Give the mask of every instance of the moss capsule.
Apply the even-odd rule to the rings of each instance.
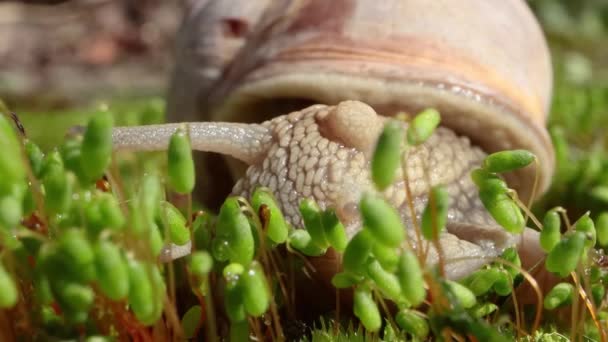
[[[446,284],[448,288],[454,295],[458,299],[460,303],[465,309],[472,308],[476,303],[476,297],[474,293],[470,289],[463,285],[457,282],[448,280],[447,279]]]
[[[541,246],[545,252],[549,252],[559,243],[561,236],[560,230],[561,228],[561,223],[559,215],[556,210],[550,210],[545,216],[543,220],[543,229],[541,230],[539,238]]]
[[[89,122],[83,139],[81,153],[81,167],[84,174],[90,182],[102,177],[111,160],[112,150],[112,134],[113,118],[111,114],[107,112],[98,112]]]
[[[168,181],[170,185],[176,192],[184,194],[192,192],[195,185],[195,170],[189,137],[182,129],[179,129],[171,136],[167,153],[168,153]]]
[[[425,284],[421,267],[417,257],[410,249],[404,249],[400,257],[396,274],[399,280],[403,295],[411,305],[415,307],[421,304],[424,300],[426,296]]]
[[[181,325],[184,333],[184,338],[189,339],[194,337],[195,333],[202,322],[203,314],[202,309],[200,305],[194,305],[184,314],[181,321]]]
[[[48,210],[53,213],[61,213],[67,211],[70,205],[72,190],[72,183],[68,177],[58,152],[54,151],[47,155],[43,169],[43,177],[42,181],[44,186],[45,194],[45,205]]]
[[[345,228],[337,216],[334,210],[330,208],[326,210],[321,213],[321,218],[324,231],[327,239],[329,243],[336,251],[340,252],[344,251],[348,242],[348,237],[347,237]]]
[[[99,240],[94,247],[96,272],[97,276],[97,280],[100,290],[109,298],[116,301],[126,298],[129,293],[129,272],[120,250],[116,245],[109,241],[105,240]]]
[[[179,210],[169,202],[163,201],[161,204],[162,211],[165,216],[164,218],[167,225],[171,242],[177,245],[184,245],[190,241],[190,232],[187,226],[187,222],[185,218]]]
[[[375,332],[379,330],[382,322],[379,310],[374,300],[371,292],[367,289],[357,288],[354,292],[353,305],[354,303],[354,313],[359,319],[366,329],[371,332]]]
[[[581,258],[584,248],[586,237],[585,233],[579,231],[575,231],[571,234],[564,236],[548,255],[545,262],[546,269],[551,272],[555,273],[562,277],[565,277],[576,268]]]
[[[605,248],[608,247],[608,211],[603,211],[605,212],[600,213],[596,221],[596,227],[597,239],[600,246]]]
[[[476,296],[480,296],[488,292],[493,286],[500,276],[500,270],[496,268],[487,268],[475,272],[469,277],[468,286],[467,286]]]
[[[10,195],[0,197],[0,228],[11,229],[15,228],[20,222],[22,218],[23,212],[23,207],[22,202],[20,199]]]
[[[269,211],[268,221],[266,223],[266,232],[269,239],[275,243],[281,243],[285,242],[288,236],[288,227],[284,217],[274,197],[268,188],[259,188],[254,191],[251,201],[251,204],[255,211],[259,213],[262,205],[265,205]]]
[[[525,221],[522,212],[516,203],[505,193],[499,193],[491,191],[485,191],[481,188],[479,195],[484,206],[496,221],[498,223],[507,231],[514,234],[520,234],[525,229]]]
[[[233,263],[226,266],[223,272],[226,283],[224,301],[224,307],[229,318],[232,323],[245,321],[247,316],[243,302],[243,292],[240,279],[244,270],[243,265]]]
[[[367,274],[374,282],[383,295],[389,299],[394,301],[398,301],[402,293],[399,280],[395,275],[383,269],[380,263],[376,260],[369,260],[367,267]]]
[[[372,249],[372,245],[374,242],[370,232],[365,229],[363,229],[354,236],[348,244],[344,252],[342,261],[344,270],[354,274],[365,274],[366,270],[366,262]]]
[[[507,151],[502,151],[491,154],[484,159],[483,167],[490,172],[499,173],[507,172],[519,169],[527,166],[533,162],[536,158],[534,154],[526,150],[511,150]]]
[[[25,167],[20,154],[20,141],[12,125],[6,116],[0,113],[0,149],[3,151],[0,154],[0,194],[5,194],[9,192],[14,183],[22,181],[25,176]]]
[[[40,178],[41,174],[43,161],[44,159],[44,155],[39,146],[27,138],[24,143],[25,151],[27,156],[33,173],[36,178]]]
[[[343,272],[339,273],[338,273],[333,276],[331,281],[333,286],[340,289],[343,288],[347,288],[355,285],[362,281],[364,278],[361,276],[355,275],[351,273]]]
[[[385,125],[376,145],[371,164],[371,173],[372,179],[379,190],[383,190],[393,183],[397,169],[400,165],[401,153],[401,146],[404,139],[404,130],[401,124],[396,120],[389,120]]]
[[[449,205],[449,196],[445,187],[440,185],[432,186],[429,196],[429,201],[423,213],[421,225],[421,230],[424,237],[428,240],[433,240],[437,239],[444,228],[445,228],[447,220],[447,213]]]
[[[6,309],[13,307],[17,303],[18,299],[18,291],[15,283],[11,276],[0,263],[0,308]]]
[[[193,253],[190,257],[189,267],[192,274],[196,276],[203,277],[207,275],[212,269],[213,265],[213,260],[211,256],[208,252],[204,251],[198,251]]]
[[[90,309],[93,304],[94,298],[94,293],[90,286],[58,277],[54,277],[51,281],[51,287],[54,297],[60,305],[62,309],[74,313],[85,313]]]
[[[398,248],[388,247],[378,242],[374,241],[372,248],[372,254],[385,270],[392,272],[396,271],[399,260]]]
[[[309,233],[311,237],[312,243],[320,248],[324,249],[330,246],[326,236],[321,219],[321,211],[317,204],[313,200],[309,199],[305,199],[300,202],[299,209],[306,229]]]
[[[225,256],[232,262],[236,262],[247,266],[253,259],[255,251],[255,243],[250,224],[246,216],[242,212],[236,197],[229,197],[224,203],[220,209],[216,231],[216,236],[214,242],[215,247],[221,246]],[[215,253],[219,251],[218,248],[214,248]]]
[[[360,209],[364,226],[372,232],[374,239],[383,244],[390,247],[399,247],[405,238],[405,230],[403,226],[399,215],[395,209],[383,200],[370,194],[364,194],[360,202]]]
[[[153,287],[145,264],[135,259],[130,259],[127,264],[129,271],[129,288],[128,301],[131,308],[136,317],[140,322],[153,315],[155,308]]]
[[[77,279],[85,281],[91,280],[95,278],[95,265],[94,267],[95,255],[92,247],[82,229],[71,228],[62,232],[58,239],[56,258],[64,269],[63,272],[67,271]]]
[[[259,317],[268,309],[270,302],[270,296],[268,289],[265,275],[260,265],[256,262],[254,262],[249,269],[242,273],[241,278],[243,303],[246,311],[251,315],[255,317]]]
[[[595,246],[597,237],[595,226],[593,221],[590,217],[588,211],[574,223],[573,226],[574,230],[582,232],[588,235],[585,241],[585,247],[588,248]]]
[[[561,306],[564,306],[570,303],[572,300],[574,292],[574,287],[568,283],[563,282],[554,286],[549,292],[546,296],[544,300],[544,308],[548,310],[552,310]]]
[[[404,309],[399,311],[395,317],[395,320],[399,327],[409,334],[413,335],[417,338],[424,340],[428,336],[429,332],[429,326],[427,320],[414,310]]]
[[[407,131],[407,140],[410,145],[417,145],[421,144],[427,140],[433,133],[440,122],[440,114],[436,109],[430,108],[421,112],[411,121]]]

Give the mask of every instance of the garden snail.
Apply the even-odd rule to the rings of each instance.
[[[460,259],[447,266],[449,278],[460,278],[485,264],[484,258],[498,255],[505,247],[520,242],[497,226],[481,205],[469,174],[489,152],[520,147],[531,151],[538,157],[539,194],[547,188],[554,168],[553,148],[544,126],[550,103],[552,78],[550,56],[540,28],[524,1],[448,1],[398,0],[384,1],[356,0],[202,1],[186,20],[178,40],[177,60],[168,101],[168,113],[172,121],[187,121],[194,149],[232,156],[229,167],[235,177],[244,177],[234,185],[233,193],[247,195],[257,185],[271,187],[292,224],[299,225],[297,203],[305,197],[313,197],[321,207],[334,206],[351,234],[359,228],[356,204],[361,193],[372,189],[369,177],[369,158],[385,118],[401,111],[413,113],[431,106],[441,111],[442,126],[424,145],[410,152],[408,170],[417,210],[424,208],[427,186],[424,175],[427,171],[432,184],[443,183],[449,188],[451,203],[447,232],[440,237],[448,259]],[[155,150],[166,149],[170,137],[180,123],[163,125],[115,128],[114,137],[115,149]],[[531,196],[535,175],[534,166],[506,175],[510,186],[525,200]],[[404,209],[404,195],[400,190],[401,175],[383,195],[394,205]],[[521,251],[524,264],[538,260],[540,253],[532,242]],[[534,242],[536,234],[528,229],[523,239]],[[404,221],[409,220],[407,210],[401,210]]]

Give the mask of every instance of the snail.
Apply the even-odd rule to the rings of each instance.
[[[167,111],[172,124],[115,128],[113,135],[115,150],[166,150],[170,136],[179,126],[188,127],[194,150],[213,152],[229,156],[227,163],[232,179],[238,179],[231,193],[247,197],[257,185],[271,188],[291,225],[302,226],[297,207],[300,200],[310,196],[323,208],[334,207],[351,237],[361,227],[357,204],[362,192],[374,191],[369,175],[369,162],[377,139],[387,118],[401,111],[412,114],[431,106],[441,112],[441,126],[424,144],[409,151],[407,173],[413,188],[412,199],[418,216],[425,206],[429,185],[445,184],[451,197],[446,230],[439,238],[446,255],[447,278],[457,279],[473,272],[508,247],[517,244],[525,267],[542,258],[537,232],[527,228],[521,239],[505,232],[484,209],[469,174],[489,152],[518,148],[533,151],[539,163],[506,175],[506,180],[525,202],[530,199],[537,184],[537,196],[547,189],[554,169],[553,149],[545,125],[551,99],[552,77],[550,56],[542,31],[526,3],[521,0],[489,1],[357,0],[305,0],[249,1],[225,0],[199,2],[185,19],[177,39],[176,65],[170,86]],[[406,225],[411,221],[403,188],[403,174],[398,174],[394,184],[381,194],[399,210]],[[221,179],[208,177],[212,172],[196,180],[208,194],[212,183],[221,183]],[[170,259],[184,255],[189,251],[175,247],[165,256]],[[430,253],[427,262],[436,262],[436,254]]]

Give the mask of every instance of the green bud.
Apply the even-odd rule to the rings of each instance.
[[[399,259],[397,274],[399,280],[403,295],[412,306],[416,307],[422,303],[426,297],[425,283],[422,270],[417,257],[410,249],[404,249]]]
[[[576,231],[571,234],[564,236],[554,248],[549,253],[545,261],[546,269],[551,272],[557,274],[562,277],[566,277],[571,272],[575,269],[579,262],[584,249],[586,237],[585,233],[578,231]]]
[[[330,208],[322,212],[321,215],[322,224],[324,229],[325,235],[329,243],[336,251],[340,252],[344,251],[348,243],[348,239],[345,228],[342,223],[337,216],[334,209]]]
[[[383,244],[390,247],[399,247],[405,238],[405,230],[402,224],[401,219],[397,211],[391,206],[383,200],[370,194],[364,194],[360,202],[360,209],[364,226],[372,232],[374,239]]]
[[[194,338],[195,333],[200,325],[202,324],[202,318],[203,313],[202,309],[200,305],[194,305],[186,312],[182,318],[181,323],[182,328],[184,333],[184,338],[189,339]]]
[[[259,214],[261,206],[265,205],[269,213],[266,224],[266,234],[271,241],[275,243],[281,243],[285,242],[288,236],[288,228],[284,217],[274,197],[269,189],[263,188],[257,188],[252,195],[251,204],[255,211]]]
[[[168,181],[170,185],[176,192],[185,194],[192,192],[195,185],[195,170],[189,137],[182,129],[178,129],[171,137],[168,149]]]
[[[553,287],[547,295],[544,300],[544,308],[548,310],[552,310],[561,306],[568,305],[572,300],[574,292],[574,287],[568,283],[562,282]]]
[[[0,149],[3,153],[0,153],[0,194],[5,194],[10,191],[14,183],[22,181],[25,177],[25,166],[22,160],[20,142],[18,136],[8,118],[4,115],[0,114]]]
[[[478,305],[474,308],[473,309],[473,315],[476,317],[481,318],[486,316],[494,312],[498,309],[498,306],[492,303],[485,303]]]
[[[594,246],[596,242],[596,233],[595,226],[592,219],[590,217],[588,212],[577,220],[573,225],[574,230],[582,232],[587,234],[587,238],[585,241],[585,247],[590,248]]]
[[[112,152],[112,134],[113,118],[111,114],[107,112],[98,112],[89,122],[83,140],[81,150],[81,167],[84,174],[89,181],[94,181],[102,177],[111,160]]]
[[[525,227],[525,221],[522,212],[518,206],[506,193],[491,191],[487,191],[481,188],[479,194],[479,196],[484,206],[496,221],[499,224],[506,230],[511,233],[516,234],[522,233]]]
[[[53,295],[51,290],[49,278],[44,274],[45,271],[37,265],[34,271],[33,281],[33,285],[35,293],[35,297],[37,302],[44,305],[48,305],[52,303],[53,299]]]
[[[358,288],[354,291],[353,303],[354,305],[354,313],[368,331],[375,332],[380,329],[382,322],[379,310],[374,300],[370,291],[366,289]]]
[[[458,299],[460,303],[465,309],[472,308],[476,303],[476,297],[474,293],[470,289],[463,285],[459,283],[454,281],[446,280],[446,284],[448,288],[454,295]]]
[[[363,229],[356,233],[348,244],[343,255],[343,267],[345,271],[355,274],[365,274],[366,270],[366,262],[372,249],[372,246],[374,242],[370,232],[366,229]]]
[[[322,255],[326,253],[326,249],[322,249],[312,242],[312,239],[308,231],[304,229],[293,229],[289,235],[288,239],[288,243],[290,247],[308,256],[318,256]]]
[[[249,314],[255,317],[259,317],[268,309],[270,302],[270,294],[269,294],[265,275],[261,267],[257,262],[253,262],[251,267],[241,275],[242,291],[243,303],[246,310]]]
[[[43,169],[43,177],[42,181],[44,186],[46,198],[45,203],[48,210],[54,213],[61,213],[67,211],[70,205],[72,190],[72,183],[64,169],[63,164],[58,152],[54,151],[47,155]]]
[[[57,256],[59,261],[64,268],[63,272],[67,271],[77,279],[87,281],[91,280],[95,278],[95,265],[94,267],[95,255],[93,249],[82,230],[73,228],[64,231],[59,237],[57,247]]]
[[[162,234],[160,229],[155,222],[150,222],[150,228],[148,231],[149,237],[148,235],[150,250],[154,257],[158,257],[164,246],[164,242]]]
[[[212,269],[213,265],[213,260],[211,256],[208,252],[204,251],[198,251],[193,253],[190,257],[190,271],[193,275],[197,276],[202,277],[206,276]]]
[[[148,173],[143,176],[138,199],[140,200],[141,206],[144,216],[148,221],[153,221],[159,211],[160,205],[162,201],[162,193],[160,181],[157,175],[153,173]]]
[[[384,270],[378,261],[373,259],[368,262],[367,269],[367,273],[385,297],[391,300],[396,301],[401,297],[401,289],[399,279],[393,274]]]
[[[395,177],[396,171],[400,164],[401,154],[401,145],[404,139],[404,130],[402,125],[396,120],[389,120],[385,125],[383,130],[377,142],[371,163],[371,176],[377,188],[382,191],[392,184]]]
[[[423,213],[421,225],[421,231],[426,240],[433,240],[438,239],[440,234],[446,225],[447,219],[447,213],[449,205],[449,196],[445,187],[440,185],[436,186],[433,186],[429,194],[429,201]]]
[[[597,238],[600,246],[604,248],[608,247],[608,211],[603,211],[605,212],[600,213],[596,221],[596,226]]]
[[[605,296],[606,290],[604,284],[596,283],[598,284],[595,284],[591,285],[591,296],[594,302],[597,306],[600,306]]]
[[[394,272],[396,270],[399,259],[398,248],[388,247],[380,243],[374,242],[372,248],[372,252],[374,256],[384,269],[390,272]]]
[[[417,145],[421,144],[427,140],[433,133],[440,122],[440,115],[438,111],[434,109],[430,108],[423,111],[416,116],[411,122],[408,128],[407,133],[407,140],[410,145]]]
[[[309,199],[305,199],[300,202],[299,209],[306,229],[309,233],[311,237],[313,243],[322,249],[329,247],[329,243],[325,234],[321,218],[321,211],[318,206],[313,200]]]
[[[345,288],[347,288],[355,285],[361,282],[364,278],[361,276],[355,275],[350,273],[342,272],[338,273],[333,276],[331,281],[333,286],[340,289]]]
[[[550,210],[545,216],[543,220],[543,228],[540,233],[540,237],[539,238],[541,246],[545,252],[549,252],[559,243],[561,236],[560,230],[561,223],[559,215],[556,210]]]
[[[177,245],[184,245],[190,241],[190,232],[187,226],[187,222],[185,218],[177,208],[167,201],[163,201],[161,204],[162,212],[165,216],[164,219],[165,219],[164,223],[167,224],[170,238],[171,242]]]
[[[493,286],[500,276],[500,271],[496,268],[489,268],[475,271],[469,278],[468,287],[476,296],[480,296],[488,292]]]
[[[28,139],[26,139],[24,143],[25,151],[29,161],[33,173],[36,178],[40,178],[41,174],[43,161],[44,159],[44,155],[40,149],[35,143]]]
[[[214,243],[217,246],[222,246],[225,252],[226,257],[232,262],[237,262],[247,266],[253,259],[255,251],[255,244],[254,239],[249,221],[242,211],[236,197],[228,197],[220,209],[216,231],[216,237]],[[214,257],[220,259],[214,253]],[[214,252],[219,250],[215,247]]]
[[[504,270],[500,270],[494,283],[493,288],[496,293],[501,296],[506,296],[512,293],[513,287],[512,280],[511,276],[508,271]]]
[[[526,150],[512,150],[508,151],[502,151],[491,154],[484,159],[483,166],[487,171],[494,173],[503,173],[523,168],[529,165],[535,160],[536,156],[532,153]]]
[[[112,300],[117,301],[127,297],[129,293],[129,271],[118,247],[111,242],[104,240],[99,240],[94,247],[96,272],[98,285],[102,293]]]
[[[395,317],[395,321],[399,326],[402,329],[406,332],[422,340],[425,340],[429,333],[429,326],[427,320],[423,317],[416,311],[408,309],[404,309],[399,311]]]
[[[84,211],[87,225],[95,235],[105,228],[109,228],[115,230],[122,228],[125,224],[126,220],[118,203],[115,197],[108,193],[98,193],[85,207]]]
[[[0,263],[0,308],[4,309],[11,308],[17,304],[18,298],[18,291],[15,283],[11,276],[4,267]]]
[[[225,267],[223,271],[226,283],[224,300],[224,304],[227,315],[232,323],[244,321],[246,320],[246,312],[243,303],[243,293],[240,278],[245,269],[239,264],[230,264]]]
[[[86,183],[89,181],[83,170],[82,165],[82,141],[76,138],[72,138],[65,141],[60,147],[60,153],[66,169],[71,171],[77,176],[81,183]]]
[[[516,247],[509,247],[502,253],[501,257],[502,259],[511,263],[521,268],[521,261]],[[514,267],[506,265],[503,265],[503,268],[510,274],[513,279],[520,274],[519,268]]]
[[[63,310],[69,311],[75,314],[78,313],[85,313],[92,307],[94,299],[94,293],[90,286],[71,281],[58,277],[54,277],[51,281],[51,287],[54,296]]]
[[[0,227],[8,229],[12,229],[16,227],[20,222],[23,214],[23,210],[22,201],[14,196],[10,195],[0,197]]]
[[[155,310],[154,295],[152,284],[149,277],[147,268],[145,264],[135,259],[129,259],[127,263],[129,271],[129,288],[128,301],[131,308],[136,317],[140,322],[145,319],[153,315]]]
[[[213,217],[208,213],[206,212],[201,215],[197,216],[192,225],[193,237],[195,244],[196,248],[201,249],[209,249],[211,242],[211,234],[210,230],[212,226],[213,222]]]

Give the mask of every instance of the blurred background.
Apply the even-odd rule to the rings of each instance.
[[[173,38],[183,15],[192,0],[39,0],[0,1],[0,97],[22,120],[30,138],[46,149],[60,143],[68,127],[86,122],[91,114],[100,108],[114,110],[118,124],[162,122],[163,118],[163,100],[172,64]],[[595,214],[608,208],[608,158],[606,144],[608,117],[608,0],[529,0],[529,4],[539,19],[551,46],[555,71],[554,103],[548,124],[556,147],[558,167],[552,188],[535,209],[544,210],[555,205],[566,206],[574,217],[589,209]]]

